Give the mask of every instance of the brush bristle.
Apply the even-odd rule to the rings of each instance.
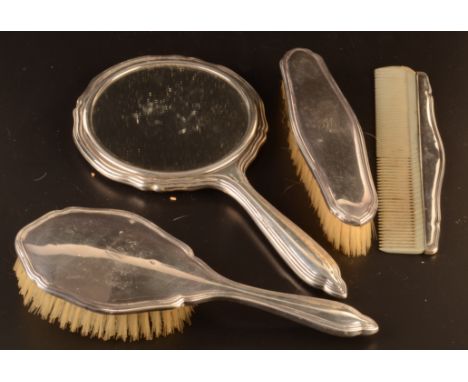
[[[336,249],[349,256],[358,256],[365,255],[368,251],[371,245],[372,231],[372,223],[369,222],[361,226],[356,226],[344,223],[331,213],[316,181],[302,155],[299,148],[296,143],[295,138],[291,130],[289,130],[288,141],[292,159],[296,167],[296,171],[307,191],[312,204],[315,209],[320,220],[321,225],[326,236]]]
[[[43,319],[53,323],[57,322],[61,329],[67,329],[73,332],[77,332],[84,336],[95,337],[103,340],[118,339],[125,341],[135,341],[141,339],[150,340],[162,336],[166,336],[177,331],[182,332],[183,328],[186,323],[190,324],[190,319],[193,309],[187,306],[169,310],[117,315],[99,314],[77,306],[43,291],[28,276],[20,260],[16,259],[14,270],[18,280],[19,292],[23,298],[23,302],[30,312],[38,315]]]
[[[413,70],[403,67],[388,67],[375,70],[376,133],[377,141],[377,164],[379,208],[379,247],[383,252],[417,254],[424,252],[424,214],[419,146],[418,105],[417,95],[416,76]]]

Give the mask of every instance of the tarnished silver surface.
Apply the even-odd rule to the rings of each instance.
[[[335,296],[346,297],[347,289],[336,263],[326,251],[303,231],[282,214],[254,190],[245,176],[246,167],[251,162],[266,137],[267,125],[261,100],[252,87],[238,75],[224,67],[204,62],[198,59],[175,56],[147,56],[123,62],[107,70],[95,78],[78,100],[74,115],[74,137],[77,147],[89,163],[98,171],[111,179],[134,186],[142,190],[164,191],[173,190],[187,190],[209,187],[224,191],[237,200],[247,211],[277,251],[300,278],[307,283]],[[161,68],[173,68],[180,71],[188,70],[212,75],[218,82],[220,78],[229,91],[235,91],[245,111],[245,124],[243,138],[226,155],[212,163],[197,167],[192,163],[183,171],[161,171],[148,166],[135,165],[110,152],[97,137],[93,120],[93,108],[110,89],[128,76],[140,71],[157,70]],[[156,143],[153,150],[165,151],[165,145]],[[220,121],[212,121],[223,125],[231,121],[226,120]],[[211,89],[201,89],[204,97]],[[121,125],[112,126],[118,131]],[[161,126],[166,129],[173,126]],[[200,86],[193,90],[200,91]],[[138,123],[139,114],[135,116]]]
[[[435,254],[438,250],[440,232],[441,212],[440,204],[442,183],[445,169],[445,154],[443,144],[437,126],[434,110],[434,104],[431,87],[428,76],[422,72],[416,73],[418,91],[419,113],[419,125],[420,133],[422,178],[424,194],[425,232],[426,243],[425,250],[426,254]]]
[[[289,121],[299,149],[313,174],[332,213],[343,222],[354,225],[362,225],[374,218],[377,208],[377,196],[370,169],[363,134],[356,116],[331,75],[322,57],[307,49],[297,48],[286,52],[280,63]]]
[[[209,266],[193,255],[192,249],[149,221],[133,213],[118,210],[73,208],[50,212],[22,229],[16,237],[16,249],[28,275],[41,288],[47,292],[87,309],[102,313],[114,314],[167,309],[218,299],[234,300],[266,310],[327,333],[340,336],[372,335],[378,331],[378,325],[371,319],[350,306],[335,301],[263,290],[231,281],[213,271]]]

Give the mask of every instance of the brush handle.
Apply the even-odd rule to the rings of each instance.
[[[346,283],[342,280],[338,265],[328,253],[315,241],[274,207],[253,188],[240,168],[234,168],[220,176],[218,184],[220,189],[230,195],[242,205],[284,260],[301,279],[310,285],[321,289],[334,296],[341,297],[346,297],[347,293]]]
[[[221,289],[225,292],[219,297],[236,301],[265,310],[278,315],[284,317],[329,334],[346,337],[375,334],[378,330],[378,325],[374,320],[348,305],[337,301],[271,291],[253,287],[238,283],[226,279],[225,286]]]

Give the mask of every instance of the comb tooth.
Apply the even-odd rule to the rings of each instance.
[[[377,143],[377,184],[379,200],[379,213],[378,217],[379,235],[379,247],[383,252],[416,254],[424,252],[424,215],[421,176],[419,127],[417,115],[418,111],[416,79],[415,72],[408,68],[400,67],[388,67],[375,70],[376,131]]]

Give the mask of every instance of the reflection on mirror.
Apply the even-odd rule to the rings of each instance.
[[[225,80],[214,74],[197,69],[173,66],[161,66],[133,71],[119,78],[108,86],[95,100],[92,110],[92,128],[95,135],[105,149],[121,160],[135,166],[149,170],[165,172],[191,170],[212,164],[223,158],[239,146],[245,133],[249,126],[249,117],[247,106],[238,91]]]

